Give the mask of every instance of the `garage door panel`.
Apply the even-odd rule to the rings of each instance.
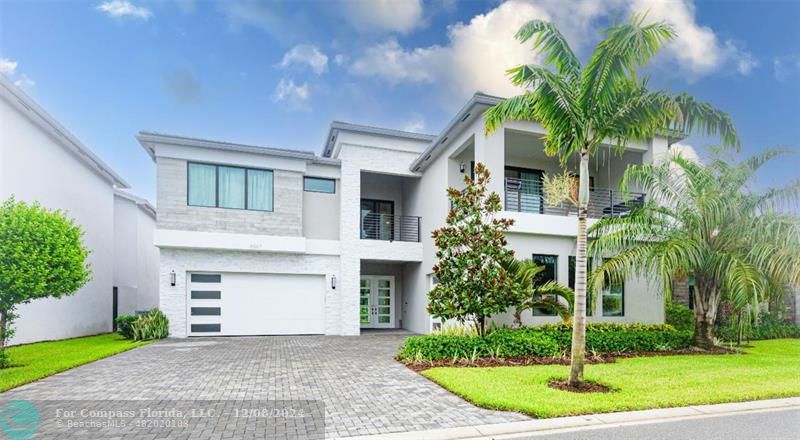
[[[190,323],[198,325],[190,327],[190,335],[270,335],[293,334],[324,334],[324,303],[325,281],[324,275],[257,274],[221,273],[219,277],[205,276],[191,278],[202,282],[194,282],[190,285],[189,314]],[[218,284],[211,284],[216,279]],[[212,324],[219,324],[218,328]]]

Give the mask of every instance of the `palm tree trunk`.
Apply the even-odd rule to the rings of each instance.
[[[589,200],[588,173],[589,156],[584,149],[581,153],[578,200],[578,227],[575,274],[575,290],[572,340],[571,349],[571,367],[569,381],[570,386],[577,386],[583,382],[585,355],[586,296],[587,288],[586,272],[587,260],[586,256],[587,240],[586,228]]]
[[[695,296],[695,345],[700,348],[709,349],[715,346],[714,322],[716,317],[719,300],[719,293],[716,288],[716,284],[712,282],[701,281],[696,277]]]

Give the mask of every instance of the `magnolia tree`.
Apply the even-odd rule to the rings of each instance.
[[[90,280],[91,270],[86,260],[90,252],[82,243],[83,230],[61,212],[48,210],[35,203],[16,202],[13,197],[0,205],[0,368],[8,367],[9,360],[5,349],[7,341],[13,336],[12,322],[16,317],[15,311],[18,306],[38,298],[63,296],[73,294]]]
[[[432,233],[437,249],[437,263],[432,269],[439,282],[429,293],[428,312],[443,319],[455,319],[463,322],[473,318],[478,335],[484,336],[486,330],[485,323],[492,315],[503,312],[515,303],[516,288],[513,277],[504,269],[501,263],[513,257],[513,251],[506,248],[505,233],[514,222],[508,219],[494,217],[501,209],[500,197],[494,192],[487,194],[486,186],[490,178],[490,173],[482,163],[475,165],[475,180],[465,176],[466,188],[462,191],[452,188],[447,189],[451,207],[446,220],[446,225]]]

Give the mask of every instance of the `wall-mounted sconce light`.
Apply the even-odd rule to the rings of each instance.
[[[170,284],[171,286],[175,286],[176,284],[176,274],[174,270],[173,269],[170,273]]]
[[[462,163],[459,164],[459,169],[461,173],[464,173],[466,169],[466,164],[462,162]]]
[[[336,277],[337,276],[333,275],[331,277],[331,287],[334,291],[336,288]]]

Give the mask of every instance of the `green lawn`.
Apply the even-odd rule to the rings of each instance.
[[[568,366],[544,366],[477,368],[457,368],[443,367],[426,370],[421,373],[456,394],[482,407],[523,412],[536,417],[550,417],[594,413],[718,403],[793,396],[800,396],[800,338],[752,342],[753,348],[746,349],[747,354],[662,356],[621,359],[615,363],[586,366],[585,378],[613,388],[616,392],[604,393],[576,393],[551,389],[547,384],[551,378],[567,379]]]
[[[0,392],[97,360],[103,358],[144,345],[150,342],[131,342],[114,333],[56,341],[36,343],[14,347],[8,349],[13,367],[5,369],[0,369]]]

